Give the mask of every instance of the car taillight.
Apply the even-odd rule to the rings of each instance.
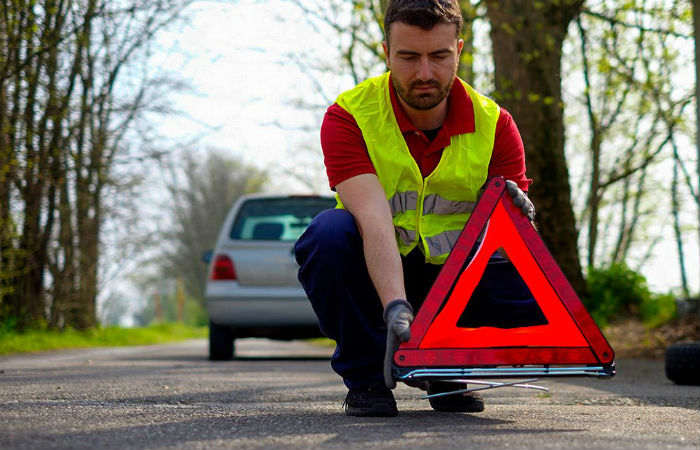
[[[235,268],[233,262],[227,255],[220,254],[215,257],[212,267],[210,279],[214,280],[235,280],[236,278]]]

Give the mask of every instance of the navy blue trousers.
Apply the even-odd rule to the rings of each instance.
[[[366,267],[361,237],[354,218],[347,210],[334,209],[321,212],[311,223],[295,245],[295,255],[300,266],[298,277],[319,320],[319,325],[323,334],[336,342],[336,349],[331,359],[331,366],[343,379],[348,388],[360,387],[383,379],[383,363],[386,341],[386,326],[382,318],[383,309]],[[546,323],[544,316],[511,263],[495,254],[489,265],[457,326],[499,326],[503,328]],[[417,249],[402,258],[407,299],[417,312],[430,289],[442,266],[425,263],[422,253]]]

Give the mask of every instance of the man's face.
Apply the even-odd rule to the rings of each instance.
[[[463,42],[455,37],[455,24],[439,24],[429,30],[395,21],[390,28],[390,46],[387,42],[383,43],[387,64],[392,73],[392,80],[397,93],[409,107],[419,110],[428,110],[440,104],[448,95],[453,83]]]

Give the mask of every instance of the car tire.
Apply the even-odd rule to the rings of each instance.
[[[234,336],[230,327],[219,325],[210,320],[209,325],[209,359],[213,361],[220,361],[231,360],[234,355]]]
[[[665,369],[667,378],[677,384],[684,385],[700,385],[700,342],[681,342],[672,345],[667,348],[665,358]]]

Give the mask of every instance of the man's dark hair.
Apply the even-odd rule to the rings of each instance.
[[[389,0],[384,20],[384,30],[387,43],[389,43],[390,25],[395,22],[401,22],[410,25],[419,27],[425,30],[429,30],[438,24],[454,24],[456,28],[456,37],[459,37],[463,24],[463,20],[458,0]]]

